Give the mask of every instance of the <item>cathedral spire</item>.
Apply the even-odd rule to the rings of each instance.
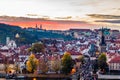
[[[100,45],[106,45],[105,39],[104,30],[102,26],[101,35],[101,41]]]
[[[35,27],[36,27],[36,30],[38,28],[37,23]]]
[[[101,33],[101,40],[100,41],[101,53],[106,52],[106,44],[104,32],[104,28],[102,26]]]
[[[42,31],[42,24],[40,24],[40,28]]]

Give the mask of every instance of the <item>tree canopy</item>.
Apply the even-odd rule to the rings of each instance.
[[[99,56],[98,60],[101,61],[105,61],[106,63],[107,59],[106,55],[107,54],[103,53]]]
[[[74,38],[72,36],[68,35],[67,36],[62,34],[54,33],[51,31],[45,31],[41,32],[34,29],[33,31],[29,31],[28,29],[24,29],[18,26],[15,26],[6,24],[0,23],[0,43],[1,43],[5,44],[6,40],[6,37],[10,37],[11,39],[15,40],[15,35],[18,33],[20,36],[18,40],[19,43],[16,44],[22,44],[22,45],[26,44],[30,44],[34,42],[41,40],[39,39],[48,38],[57,38],[67,40],[73,40]]]
[[[43,74],[46,74],[44,73],[48,72],[48,64],[49,63],[45,62],[45,60],[41,60],[39,66],[39,67]]]
[[[41,43],[34,43],[30,49],[29,47],[29,51],[33,52],[34,53],[40,53],[40,52],[44,53],[45,52],[45,48],[43,44]]]
[[[26,65],[27,70],[32,73],[36,70],[37,70],[38,65],[39,63],[38,59],[36,59],[34,54],[31,54],[29,57],[27,62]]]
[[[70,73],[73,67],[73,63],[72,58],[69,52],[65,52],[62,58],[62,69],[63,73],[67,74]]]
[[[58,59],[53,60],[51,62],[53,72],[54,70],[57,74],[58,72],[61,68],[61,61]]]
[[[107,61],[107,58],[105,53],[102,53],[98,58],[98,62],[99,68],[100,68],[103,73],[104,71],[104,73],[108,71],[108,65],[106,61]]]

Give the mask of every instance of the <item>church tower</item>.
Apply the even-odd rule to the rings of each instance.
[[[35,28],[37,31],[38,27],[37,24],[36,24]]]
[[[101,30],[101,34],[100,45],[100,51],[101,53],[106,52],[106,44],[104,32],[104,31],[103,27]]]
[[[42,23],[40,26],[40,30],[42,30]]]
[[[10,41],[10,37],[6,37],[6,44],[7,46]]]

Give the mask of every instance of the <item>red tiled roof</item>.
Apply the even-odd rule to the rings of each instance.
[[[68,52],[72,55],[83,55],[81,53],[70,50]]]
[[[111,57],[116,55],[116,53],[107,53],[108,56]]]
[[[115,57],[108,62],[110,63],[120,63],[120,56],[117,56]]]

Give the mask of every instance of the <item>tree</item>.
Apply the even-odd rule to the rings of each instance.
[[[84,61],[84,56],[82,55],[80,55],[77,59],[83,64],[85,60]]]
[[[36,59],[34,54],[31,54],[29,57],[28,61],[26,63],[26,67],[29,72],[34,73],[35,69],[36,71],[39,63],[38,59]]]
[[[56,59],[51,62],[52,66],[52,68],[57,74],[58,72],[61,68],[61,61],[57,59]]]
[[[4,64],[4,70],[7,75],[9,65],[8,64]]]
[[[15,63],[14,68],[17,74],[18,73],[20,72],[20,67],[17,63],[16,65]]]
[[[33,52],[34,53],[40,53],[40,52],[44,53],[45,52],[45,48],[43,44],[41,43],[37,43],[33,44],[31,48],[28,49],[28,50]]]
[[[92,64],[93,72],[96,73],[98,69],[98,60],[97,59],[93,61],[93,66]]]
[[[62,58],[62,70],[64,74],[66,74],[70,73],[73,67],[73,63],[72,58],[69,52],[65,52]]]
[[[101,61],[101,60],[106,62],[107,60],[106,54],[104,53],[103,53],[99,56],[98,60]]]
[[[106,63],[107,59],[106,55],[107,54],[103,53],[98,57],[98,65],[101,70],[101,71],[106,72],[107,72],[108,66],[107,61]]]
[[[40,63],[39,67],[43,74],[44,74],[48,71],[48,67],[47,63],[43,60],[41,60]]]

